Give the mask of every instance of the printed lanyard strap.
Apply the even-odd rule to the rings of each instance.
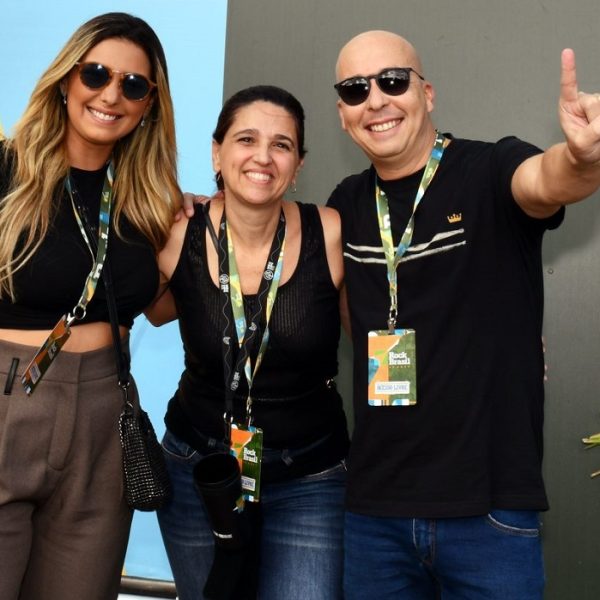
[[[220,224],[218,241],[219,261],[219,280],[222,299],[222,311],[224,326],[222,343],[225,385],[225,403],[226,439],[230,440],[230,428],[233,412],[233,397],[239,386],[242,370],[248,383],[248,395],[246,405],[246,426],[250,426],[252,405],[251,392],[252,384],[266,351],[269,337],[269,323],[276,297],[283,265],[286,223],[282,209],[261,280],[256,299],[256,305],[247,325],[245,317],[241,284],[231,236],[224,209]],[[263,316],[264,330],[253,370],[250,353]],[[234,364],[232,350],[233,336],[237,337],[239,348],[237,359]],[[233,324],[229,316],[233,315]]]
[[[69,326],[75,319],[79,320],[85,317],[87,306],[94,296],[106,257],[108,242],[113,191],[114,175],[114,168],[112,160],[108,167],[101,196],[99,217],[98,240],[96,254],[94,259],[93,245],[87,234],[86,229],[82,221],[81,215],[85,209],[80,201],[79,195],[72,183],[70,174],[65,181],[65,187],[69,195],[75,217],[84,240],[94,260],[92,267],[87,277],[80,299],[67,318]]]
[[[414,200],[412,213],[398,246],[395,249],[391,228],[388,199],[385,193],[380,187],[376,179],[375,195],[380,233],[387,266],[390,295],[390,306],[388,318],[388,330],[392,334],[396,326],[397,308],[397,267],[411,243],[414,229],[414,218],[417,208],[436,172],[445,149],[450,141],[437,131],[434,145],[422,177]]]

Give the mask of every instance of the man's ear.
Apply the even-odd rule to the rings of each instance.
[[[428,112],[432,112],[434,110],[435,100],[435,90],[432,84],[427,81],[423,82],[423,88],[427,103]]]
[[[337,103],[338,113],[340,120],[342,129],[345,131],[347,130],[345,123],[345,120],[343,114],[343,110],[342,101],[338,99]]]

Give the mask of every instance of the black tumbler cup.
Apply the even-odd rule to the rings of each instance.
[[[203,590],[204,598],[211,600],[256,600],[258,581],[258,568],[260,541],[261,517],[260,505],[248,501],[241,512],[237,507],[242,505],[241,473],[238,461],[233,455],[225,453],[206,454],[195,467],[193,473],[196,490],[205,504],[215,543],[213,563]]]
[[[215,539],[215,544],[224,548],[233,549],[238,549],[243,547],[246,542],[240,517],[241,515],[239,507],[243,505],[241,486],[241,474],[237,458],[227,453],[217,453],[204,456],[195,467],[193,473],[196,490],[204,502]]]

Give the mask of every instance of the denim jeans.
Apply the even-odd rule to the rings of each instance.
[[[266,600],[342,600],[343,536],[343,503],[346,474],[345,464],[341,463],[323,472],[279,483],[263,484],[261,492],[262,516],[263,521],[261,547],[258,599]],[[213,539],[204,507],[193,486],[192,471],[202,456],[167,430],[163,440],[163,448],[173,485],[173,500],[158,513],[159,524],[176,584],[179,600],[200,600],[205,582],[212,564],[213,552]]]
[[[345,518],[345,563],[344,588],[346,600],[541,600],[543,596],[544,576],[538,512],[532,511],[516,511],[496,510],[485,516],[464,518],[434,519],[385,518],[367,516],[347,512]]]

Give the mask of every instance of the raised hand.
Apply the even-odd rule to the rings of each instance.
[[[561,89],[559,101],[559,120],[570,152],[577,162],[588,164],[599,163],[600,169],[600,93],[586,93],[578,91],[575,60],[575,55],[573,49],[564,49],[561,56]]]

